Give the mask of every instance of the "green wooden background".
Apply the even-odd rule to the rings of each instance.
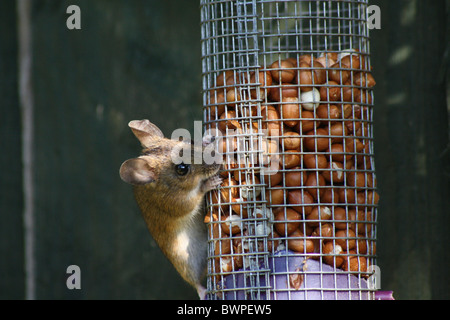
[[[140,147],[126,125],[132,119],[151,118],[167,135],[177,128],[183,127],[193,131],[193,120],[201,120],[201,65],[199,0],[158,1],[154,0],[32,0],[31,20],[33,43],[34,143],[32,147],[34,171],[34,259],[25,258],[24,197],[22,158],[22,124],[18,91],[18,45],[16,0],[4,0],[0,5],[0,299],[23,299],[30,295],[25,270],[27,265],[34,265],[34,297],[38,299],[196,299],[196,294],[176,273],[150,237],[132,196],[131,188],[120,180],[117,172],[122,161],[137,154]],[[382,10],[382,29],[371,31],[372,64],[376,78],[375,139],[377,175],[381,197],[378,232],[378,263],[381,268],[383,290],[394,290],[397,299],[450,299],[450,148],[449,143],[450,57],[450,0],[373,0]],[[66,29],[66,9],[71,3],[81,7],[82,31]],[[73,264],[81,267],[82,290],[68,290],[66,286],[66,267]]]

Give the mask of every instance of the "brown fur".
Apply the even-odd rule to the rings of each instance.
[[[134,194],[150,232],[162,251],[185,280],[196,288],[201,296],[204,289],[200,283],[206,269],[206,250],[207,240],[206,229],[203,221],[202,206],[205,193],[220,184],[220,180],[217,176],[220,164],[194,164],[195,148],[190,146],[192,156],[189,172],[184,175],[177,174],[176,165],[172,162],[171,153],[174,148],[179,147],[181,142],[163,138],[159,129],[147,120],[129,122],[133,132],[143,145],[145,149],[140,157],[123,162],[120,172],[123,180],[134,185]]]

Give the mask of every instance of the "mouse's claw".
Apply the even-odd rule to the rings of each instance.
[[[221,185],[223,180],[222,179],[219,175],[215,175],[207,180],[206,182],[205,180],[204,188],[205,192],[212,190],[216,188],[220,185]]]

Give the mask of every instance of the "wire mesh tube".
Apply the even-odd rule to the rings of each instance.
[[[218,137],[218,150],[223,156],[222,184],[219,190],[208,193],[206,222],[209,231],[208,277],[207,292],[209,299],[373,299],[375,290],[367,281],[375,264],[377,206],[378,198],[373,157],[373,88],[375,81],[371,74],[369,39],[366,12],[368,1],[225,1],[201,0],[204,125],[205,129]]]

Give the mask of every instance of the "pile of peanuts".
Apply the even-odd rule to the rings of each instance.
[[[372,121],[371,111],[372,91],[375,81],[366,63],[364,55],[353,49],[340,52],[327,53],[319,56],[305,55],[275,61],[269,67],[247,77],[241,76],[235,71],[221,72],[215,79],[214,88],[209,93],[205,115],[206,128],[218,128],[225,138],[219,149],[224,154],[224,169],[221,173],[224,181],[219,191],[211,193],[209,200],[210,210],[205,219],[210,225],[210,237],[214,244],[214,270],[219,273],[228,273],[245,267],[243,259],[249,250],[274,252],[283,247],[341,269],[365,275],[370,263],[368,257],[375,256],[374,209],[379,200],[371,153]],[[264,150],[265,155],[276,156],[279,161],[278,169],[262,173],[258,169],[268,164],[259,157],[252,161],[238,161],[233,153],[238,154],[240,137],[263,131],[268,138]],[[268,248],[261,248],[263,241],[258,241],[253,247],[245,241],[249,234],[268,237]],[[258,221],[269,217],[270,230],[263,230]],[[252,101],[260,101],[261,108],[252,105]]]

